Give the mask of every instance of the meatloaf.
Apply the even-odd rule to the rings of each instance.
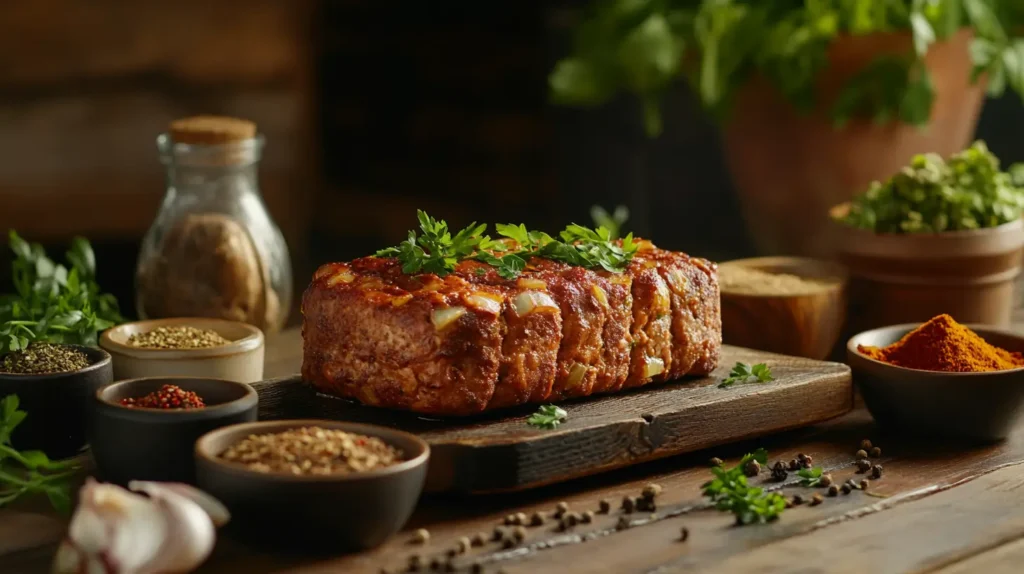
[[[468,415],[492,409],[613,392],[690,375],[707,374],[717,366],[721,344],[721,325],[716,265],[705,260],[657,248],[646,241],[623,273],[596,271],[534,257],[516,279],[505,279],[491,266],[474,260],[461,261],[449,275],[405,274],[395,258],[366,257],[347,263],[330,263],[319,268],[303,298],[303,378],[323,393],[358,400],[364,404],[436,415]]]

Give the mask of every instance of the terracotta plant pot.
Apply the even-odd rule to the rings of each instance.
[[[828,67],[819,77],[818,91],[819,108],[808,115],[801,114],[763,78],[756,78],[737,94],[736,106],[724,129],[724,150],[747,224],[758,249],[767,254],[793,254],[823,257],[835,255],[837,239],[828,219],[828,209],[864,191],[873,181],[884,180],[904,167],[916,153],[934,152],[947,156],[966,148],[972,138],[984,98],[984,83],[970,84],[972,64],[968,49],[972,34],[966,30],[930,48],[925,60],[937,92],[930,124],[924,129],[898,122],[878,126],[869,119],[852,121],[841,130],[834,127],[829,113],[833,100],[849,79],[881,55],[904,55],[913,48],[909,34],[881,34],[840,39],[831,48]]]
[[[1006,327],[1010,324],[1014,295],[1014,282],[1021,270],[1021,256],[1024,245],[1024,221],[1018,220],[994,228],[933,234],[878,234],[833,222],[840,235],[840,257],[850,272],[848,323],[851,331],[856,332],[895,324],[923,322],[946,312],[960,323],[976,323]],[[839,213],[848,207],[842,204],[832,212]]]

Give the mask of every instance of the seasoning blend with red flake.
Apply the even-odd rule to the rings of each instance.
[[[202,398],[194,392],[186,391],[175,385],[166,384],[158,390],[141,397],[129,397],[121,400],[121,405],[133,408],[179,409],[189,409],[202,408],[206,406]]]

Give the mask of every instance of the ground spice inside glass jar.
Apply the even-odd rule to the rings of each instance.
[[[127,344],[134,347],[160,349],[193,349],[208,348],[225,345],[231,342],[216,332],[208,329],[202,329],[190,326],[180,325],[159,327],[150,331],[134,334],[128,339]]]
[[[737,265],[722,265],[719,269],[720,287],[723,292],[751,295],[804,295],[825,289],[836,284],[840,279],[834,279],[814,277],[804,277],[791,274],[770,272],[759,269]]]
[[[402,452],[378,438],[318,427],[302,427],[280,432],[249,436],[227,449],[220,457],[224,460],[244,465],[251,470],[267,473],[273,472],[300,475],[320,475],[343,474],[369,471],[394,465],[402,461]]]
[[[185,390],[175,385],[166,384],[158,390],[141,397],[129,397],[121,400],[121,405],[136,408],[177,409],[189,409],[202,408],[206,406],[204,399],[194,392]]]
[[[72,347],[42,342],[34,342],[24,349],[7,354],[0,361],[0,372],[15,374],[48,374],[70,372],[86,368],[90,365],[90,360],[86,354]]]

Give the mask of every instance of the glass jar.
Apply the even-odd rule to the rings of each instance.
[[[167,174],[167,190],[156,218],[143,240],[136,272],[136,307],[140,318],[188,317],[211,317],[247,322],[269,332],[278,331],[284,324],[290,309],[292,293],[292,272],[287,246],[282,234],[270,217],[259,191],[257,169],[264,141],[253,126],[252,137],[220,143],[185,143],[165,132],[157,140],[160,157]]]

